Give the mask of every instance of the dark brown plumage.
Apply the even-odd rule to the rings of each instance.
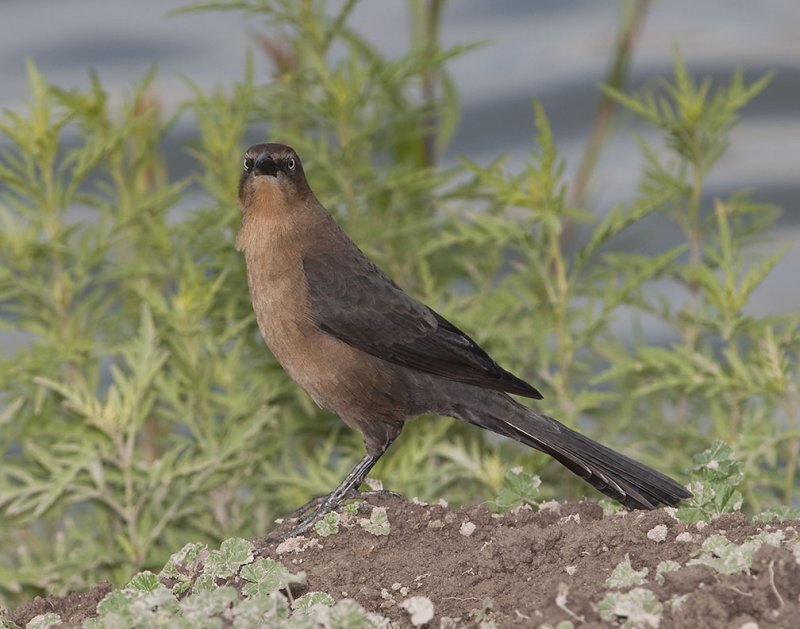
[[[674,505],[692,494],[675,481],[515,402],[508,393],[541,400],[541,394],[532,386],[500,367],[476,342],[436,312],[406,294],[359,250],[315,197],[308,184],[299,157],[290,147],[278,144],[259,144],[247,149],[238,191],[243,221],[235,243],[245,256],[250,292],[259,328],[268,346],[286,371],[318,404],[337,413],[346,424],[363,432],[367,454],[318,510],[292,532],[305,530],[352,489],[357,489],[373,465],[399,433],[405,420],[429,412],[452,416],[509,437],[548,454],[601,491],[631,508],[651,509],[661,504]]]

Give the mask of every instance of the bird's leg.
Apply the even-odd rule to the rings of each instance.
[[[348,493],[344,495],[342,499],[353,500],[351,499],[364,500],[380,496],[389,496],[397,498],[402,498],[401,494],[394,491],[383,489],[360,491],[356,488],[359,486],[355,485]],[[318,507],[330,497],[330,493],[316,496],[300,507],[296,509],[290,514],[284,517],[284,519],[299,519],[307,512]]]
[[[295,537],[305,532],[309,529],[325,515],[335,509],[344,497],[353,490],[360,486],[369,472],[379,459],[383,452],[376,454],[367,454],[362,458],[334,491],[328,495],[314,513],[302,521],[284,537]]]

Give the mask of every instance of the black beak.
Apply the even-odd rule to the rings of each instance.
[[[273,159],[271,155],[267,153],[263,153],[255,160],[255,173],[258,175],[264,175],[277,176],[278,168],[277,162]]]

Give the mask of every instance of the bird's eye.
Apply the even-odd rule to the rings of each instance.
[[[296,163],[294,158],[289,158],[287,162],[287,165],[288,169],[293,171],[295,169]]]
[[[246,157],[244,160],[244,170],[249,173],[252,169],[254,165],[254,161],[251,157]]]

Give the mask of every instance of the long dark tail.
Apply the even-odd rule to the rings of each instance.
[[[630,509],[653,509],[663,504],[673,506],[693,495],[685,487],[663,474],[582,435],[551,418],[537,413],[502,393],[460,385],[457,391],[450,391],[447,403],[438,411],[516,440],[550,455],[571,471],[608,496],[617,500]]]

